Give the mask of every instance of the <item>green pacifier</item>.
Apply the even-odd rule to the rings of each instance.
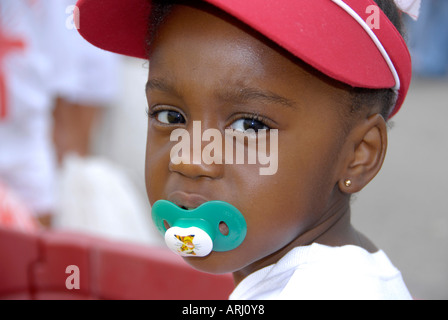
[[[235,207],[228,203],[223,201],[209,201],[194,209],[189,210],[184,209],[169,201],[165,200],[158,200],[152,207],[152,218],[154,223],[161,234],[165,236],[165,241],[168,247],[174,252],[182,256],[192,257],[190,256],[202,257],[206,256],[213,251],[223,252],[232,250],[238,247],[243,241],[247,232],[247,227],[246,222],[243,216]],[[220,230],[220,224],[226,224],[228,231],[224,235]],[[169,228],[165,227],[168,223]]]

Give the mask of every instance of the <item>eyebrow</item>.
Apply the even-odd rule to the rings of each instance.
[[[238,87],[230,91],[226,89],[222,92],[218,92],[217,94],[222,100],[243,104],[248,102],[252,102],[273,103],[288,107],[289,108],[297,109],[297,105],[295,101],[279,95],[270,91],[265,90],[257,88],[249,87]]]
[[[177,96],[181,96],[180,95],[179,91],[175,88],[175,86],[168,82],[161,79],[155,78],[153,79],[149,79],[146,84],[145,88],[147,92],[151,90],[157,90],[172,94]]]
[[[250,102],[273,103],[297,110],[297,105],[295,101],[279,95],[270,91],[252,87],[244,86],[231,86],[224,89],[216,90],[215,95],[218,99],[235,104],[244,104]],[[159,78],[149,79],[146,85],[146,93],[150,90],[159,90],[180,97],[181,95],[178,89],[172,84]]]

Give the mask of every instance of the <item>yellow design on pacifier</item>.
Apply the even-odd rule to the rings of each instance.
[[[188,210],[181,208],[173,203],[165,200],[159,200],[152,206],[152,219],[161,234],[164,235],[167,246],[174,252],[185,257],[205,257],[213,251],[227,251],[232,250],[239,246],[243,241],[247,232],[247,227],[246,222],[242,214],[233,206],[226,202],[220,201],[210,201],[203,204],[196,209]],[[219,227],[221,223],[227,224],[228,232],[225,234],[221,233]],[[166,225],[171,226],[167,229]]]
[[[175,238],[179,240],[181,242],[181,246],[179,250],[178,251],[183,253],[186,254],[191,254],[196,255],[195,251],[194,253],[195,247],[196,246],[193,242],[195,235],[181,236],[174,233]],[[169,234],[168,238],[170,236]]]
[[[166,231],[165,236],[165,241],[168,247],[174,252],[182,256],[195,256],[200,257],[208,255],[212,251],[213,247],[213,242],[209,235],[204,231],[199,228],[195,227],[185,228],[175,227],[171,227]]]

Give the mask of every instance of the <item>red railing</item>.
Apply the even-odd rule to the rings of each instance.
[[[189,300],[210,299],[227,299],[233,288],[232,275],[211,275],[194,270],[181,259],[166,249],[111,241],[101,238],[89,236],[80,233],[51,231],[28,233],[0,228],[0,299],[134,299],[185,299]]]

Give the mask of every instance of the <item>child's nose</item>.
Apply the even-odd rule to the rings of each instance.
[[[203,137],[202,136],[201,132],[191,132],[184,132],[190,136],[190,145],[189,152],[184,152],[185,150],[170,155],[169,171],[179,173],[189,178],[194,179],[202,177],[206,177],[214,179],[217,179],[222,177],[224,170],[224,162],[223,155],[224,151],[220,142],[219,147],[215,148],[211,152],[210,147],[211,145],[209,141],[202,141],[202,139],[198,140],[197,136]],[[213,157],[209,156],[212,152]],[[219,138],[220,136],[215,137]]]
[[[220,179],[223,175],[224,169],[224,165],[215,163],[207,164],[202,161],[200,163],[186,162],[174,163],[170,160],[169,167],[170,172],[176,172],[182,175],[191,179],[195,179],[203,177],[214,179]]]

